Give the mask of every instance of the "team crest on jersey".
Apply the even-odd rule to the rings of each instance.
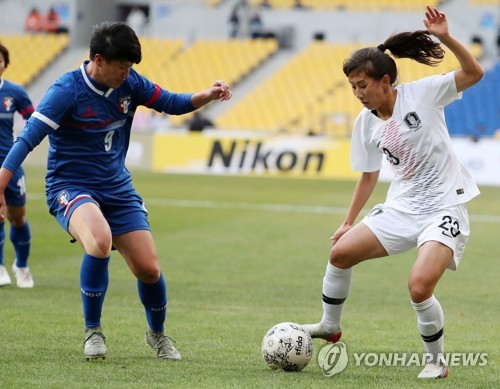
[[[127,114],[129,110],[129,106],[131,101],[131,96],[127,96],[119,99],[119,107],[121,112],[125,114]]]
[[[3,103],[4,109],[9,112],[14,103],[14,101],[13,97],[7,96],[3,98]]]
[[[407,126],[411,129],[415,130],[415,131],[421,128],[421,121],[417,113],[415,112],[411,112],[407,114],[406,115],[404,119],[404,120]]]
[[[68,200],[69,194],[65,189],[64,191],[60,193],[57,199],[60,204],[62,207],[66,207],[68,205],[69,201]]]

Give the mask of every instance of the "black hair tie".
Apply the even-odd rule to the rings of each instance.
[[[387,48],[386,47],[384,44],[379,44],[377,48],[382,52],[385,52]]]

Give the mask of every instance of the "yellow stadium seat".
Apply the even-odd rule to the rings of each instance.
[[[11,65],[7,68],[5,77],[12,81],[25,86],[31,82],[68,46],[69,39],[67,34],[38,34],[34,35],[28,34],[20,34],[8,35],[0,34],[0,42],[9,49]]]
[[[314,41],[287,64],[268,78],[216,120],[217,127],[255,131],[256,130],[305,134],[311,132],[336,136],[349,136],[354,122],[362,107],[354,95],[346,78],[341,69],[343,61],[354,51],[362,47],[376,46],[372,43],[356,44],[336,44]],[[435,74],[448,72],[458,68],[458,63],[454,56],[446,54],[444,60],[435,67],[426,66],[408,59],[396,59],[399,72],[399,82],[406,82]]]

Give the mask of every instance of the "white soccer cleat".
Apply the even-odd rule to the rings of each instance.
[[[319,338],[324,339],[328,342],[335,343],[339,341],[343,332],[340,330],[336,332],[336,331],[326,327],[320,322],[315,324],[305,324],[301,326],[305,332],[309,334],[313,338]]]
[[[11,284],[11,279],[9,275],[5,266],[4,265],[0,265],[0,287],[2,286],[6,286]]]
[[[84,356],[86,357],[87,361],[94,360],[101,358],[104,360],[107,354],[107,348],[105,344],[105,340],[106,338],[102,332],[100,327],[96,327],[92,328],[85,328],[84,351]]]
[[[148,328],[145,335],[145,342],[157,351],[157,357],[160,359],[181,360],[181,356],[174,346],[171,338],[166,335],[163,331],[159,332],[154,332]]]
[[[16,277],[17,285],[19,288],[33,288],[34,286],[34,281],[32,277],[30,272],[29,267],[24,267],[20,268],[16,266],[15,261],[12,267],[12,268],[12,269],[15,276]]]
[[[418,378],[428,379],[432,379],[445,378],[448,376],[448,369],[446,365],[444,363],[440,362],[428,362],[418,376]]]

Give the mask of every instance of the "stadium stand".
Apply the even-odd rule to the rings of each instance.
[[[5,77],[12,81],[20,84],[26,86],[31,82],[59,55],[68,47],[68,34],[11,34],[13,35],[2,34],[0,37],[0,41],[9,49],[11,61],[11,65],[7,69],[5,73]]]
[[[324,134],[336,136],[349,136],[354,121],[362,107],[353,94],[341,68],[342,63],[355,49],[374,45],[373,43],[359,44],[332,44],[320,41],[314,41],[280,70],[268,78],[263,84],[259,85],[241,101],[216,120],[217,127],[224,128],[281,132],[296,134]],[[457,60],[452,56],[445,56],[445,60],[436,67],[428,67],[407,59],[397,60],[400,73],[400,82],[405,82],[441,72],[448,72],[457,67]]]
[[[134,66],[136,70],[154,82],[169,90],[177,92],[207,89],[207,80],[223,79],[230,85],[236,84],[278,50],[278,42],[274,39],[253,39],[211,40],[199,40],[185,48],[185,42],[180,39],[165,39],[141,37],[141,45],[143,56],[141,63]],[[176,127],[183,125],[191,119],[192,114],[187,114],[180,116],[172,116],[169,121],[171,126]],[[138,116],[156,114],[156,112],[141,106],[137,112]],[[86,58],[86,57],[73,64],[69,70],[79,66]]]
[[[327,134],[339,137],[349,136],[353,122],[361,108],[341,70],[342,62],[357,47],[377,44],[395,30],[421,28],[419,15],[427,2],[434,6],[440,1],[433,0],[301,0],[312,12],[293,11],[294,0],[268,0],[272,8],[261,12],[266,29],[280,33],[284,31],[290,35],[289,46],[280,46],[279,36],[274,40],[228,39],[228,17],[232,7],[238,0],[172,0],[167,7],[145,0],[140,3],[153,9],[147,36],[141,36],[144,61],[135,68],[152,80],[172,91],[180,92],[207,88],[207,82],[222,78],[227,81],[235,93],[228,104],[208,106],[203,113],[216,124],[216,128],[305,134],[310,133]],[[447,116],[453,135],[494,136],[500,125],[498,114],[498,91],[489,84],[499,85],[497,48],[492,39],[496,39],[496,29],[488,29],[479,23],[484,11],[497,16],[498,0],[448,0],[442,6],[452,22],[460,21],[465,12],[470,23],[457,30],[463,43],[469,39],[473,52],[484,64],[487,74],[482,82],[464,93],[464,99],[447,108]],[[26,11],[17,0],[5,0],[3,6],[0,40],[11,49],[12,65],[5,74],[6,78],[30,87],[35,100],[43,94],[50,82],[64,71],[75,68],[76,50],[81,56],[82,48],[73,46],[62,55],[58,56],[68,45],[68,35],[25,35],[13,32],[24,19]],[[398,60],[401,82],[454,69],[457,64],[449,57],[437,68],[426,67],[407,60]],[[171,118],[142,127],[149,130],[185,129],[190,115]],[[242,20],[246,20],[254,6],[258,6],[263,0],[248,0],[249,7],[242,10]],[[148,118],[162,118],[148,111]],[[473,37],[481,38],[480,45],[473,41]],[[47,0],[41,4],[48,7],[51,2]]]
[[[486,72],[482,80],[475,86],[464,92],[462,99],[453,103],[445,108],[445,114],[451,136],[465,136],[477,139],[483,137],[500,137],[500,123],[500,62],[493,69]]]
[[[383,10],[396,11],[412,11],[424,9],[427,4],[433,6],[437,5],[440,2],[437,0],[302,0],[298,3],[305,9],[322,10],[330,11],[335,10],[360,11],[379,11]],[[297,8],[297,0],[269,0],[268,3],[272,9],[284,9]],[[256,7],[262,4],[262,0],[253,0],[252,5]]]
[[[278,45],[276,39],[234,39],[230,40],[199,40],[160,66],[156,63],[158,55],[153,50],[150,57],[144,56],[144,63],[140,64],[142,72],[155,82],[172,91],[190,91],[207,89],[207,80],[223,79],[230,85],[235,85],[240,81],[250,72],[277,51]],[[191,114],[180,116],[174,116],[170,118],[172,126],[178,126],[190,120]]]
[[[172,61],[175,56],[180,54],[184,47],[185,43],[182,39],[166,39],[145,37],[141,37],[142,60],[140,64],[133,66],[136,70],[145,76],[152,79],[156,78],[158,74],[162,73],[167,65]]]

